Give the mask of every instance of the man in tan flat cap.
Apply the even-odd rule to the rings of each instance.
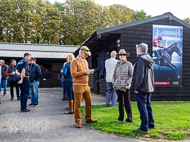
[[[88,83],[88,79],[90,74],[93,74],[94,70],[88,68],[88,63],[86,59],[89,56],[91,56],[91,53],[88,47],[86,46],[82,46],[79,51],[79,55],[71,62],[70,71],[71,69],[71,74],[73,78],[73,82],[74,100],[74,114],[75,118],[76,128],[81,128],[81,107],[82,97],[85,101],[85,115],[86,123],[92,123],[97,122],[97,120],[91,118],[92,112],[92,107],[91,102],[92,104],[91,95],[91,94]]]

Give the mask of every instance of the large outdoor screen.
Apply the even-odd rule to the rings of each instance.
[[[153,32],[152,51],[152,55],[155,62],[155,66],[154,70],[155,76],[155,87],[182,87],[182,67],[183,61],[182,63],[183,51],[183,27],[179,26],[156,25],[155,25],[153,25]]]

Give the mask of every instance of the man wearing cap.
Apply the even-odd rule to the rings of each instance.
[[[38,93],[39,83],[41,75],[41,70],[38,64],[36,64],[36,59],[33,57],[32,56],[30,60],[31,64],[30,71],[29,70],[30,76],[29,74],[30,84],[31,100],[31,102],[29,106],[38,106]]]
[[[132,89],[134,90],[137,103],[140,114],[141,124],[140,128],[136,130],[133,131],[136,132],[143,132],[148,133],[148,129],[152,128],[156,128],[155,127],[151,105],[150,98],[151,100],[151,93],[154,92],[154,64],[155,64],[151,56],[147,53],[148,51],[148,45],[144,43],[142,43],[136,46],[136,52],[138,57],[136,62],[135,64],[132,82]]]
[[[18,62],[17,67],[16,74],[20,75],[20,81],[17,83],[20,84],[20,88],[21,92],[20,97],[21,107],[21,111],[24,112],[29,112],[30,110],[31,109],[27,109],[27,102],[29,94],[30,85],[29,78],[29,68],[28,61],[30,60],[31,56],[31,54],[27,53],[25,53],[24,56],[24,58]]]
[[[118,60],[115,59],[117,54],[116,51],[112,51],[111,54],[111,58],[106,60],[105,62],[106,74],[106,84],[107,88],[106,97],[106,107],[109,107],[110,105],[110,101],[112,96],[112,107],[116,106],[117,99],[117,95],[116,91],[113,87],[112,80],[113,82],[113,75],[115,67],[118,61]]]
[[[91,94],[88,83],[88,79],[90,74],[93,74],[94,70],[92,68],[91,71],[88,67],[88,63],[87,60],[84,60],[89,56],[91,56],[91,53],[88,47],[86,46],[82,46],[79,51],[79,55],[71,62],[71,74],[73,78],[73,82],[74,100],[74,114],[75,118],[76,128],[81,128],[81,111],[80,113],[82,98],[85,100],[85,111],[86,117],[85,115],[86,123],[92,123],[97,122],[97,120],[91,118],[92,112],[92,107],[91,102],[92,104],[91,95]]]

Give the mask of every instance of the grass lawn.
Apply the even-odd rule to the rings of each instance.
[[[155,123],[156,129],[150,129],[148,134],[138,133],[134,133],[133,130],[139,128],[141,123],[140,116],[137,106],[136,102],[132,102],[133,119],[133,123],[125,124],[124,125],[121,121],[120,123],[116,123],[117,120],[119,115],[118,107],[118,103],[116,107],[105,107],[105,105],[92,106],[92,118],[94,119],[98,119],[98,123],[89,124],[95,129],[100,130],[105,132],[118,134],[123,135],[137,137],[135,136],[143,137],[147,137],[157,139],[178,140],[190,139],[190,102],[152,102],[152,106]],[[84,116],[85,116],[85,108],[83,107],[81,111]],[[125,115],[125,120],[127,117],[125,113]]]

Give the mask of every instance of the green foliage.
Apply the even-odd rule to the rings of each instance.
[[[30,43],[45,44],[67,44],[80,45],[85,40],[96,30],[118,25],[149,17],[144,11],[136,12],[124,5],[115,4],[107,7],[97,4],[92,0],[68,0],[64,3],[54,2],[56,3],[52,4],[47,0],[0,0],[0,42]]]
[[[53,8],[55,8],[59,10],[59,12],[60,10],[63,15],[65,8],[63,3],[56,2],[53,4]]]
[[[133,123],[123,124],[122,122],[118,123],[115,122],[117,121],[119,114],[118,107],[105,107],[105,105],[95,106],[92,107],[92,118],[97,119],[99,120],[97,121],[99,122],[90,124],[93,128],[110,133],[113,133],[123,135],[136,137],[137,136],[156,139],[182,140],[190,138],[190,112],[189,108],[190,102],[152,102],[152,106],[155,123],[156,129],[149,129],[149,133],[148,134],[138,133],[133,132],[134,129],[138,129],[139,128],[141,123],[140,116],[136,103],[132,103],[133,121]],[[85,117],[85,109],[83,106],[82,111],[82,113]],[[125,119],[127,119],[126,113],[125,115]]]
[[[186,18],[182,20],[184,21],[189,24],[190,24],[190,18]]]
[[[134,14],[134,19],[136,20],[147,19],[145,18],[150,18],[151,16],[146,14],[144,11],[145,10],[140,10],[142,11],[137,11],[135,12],[134,10],[133,16]]]

